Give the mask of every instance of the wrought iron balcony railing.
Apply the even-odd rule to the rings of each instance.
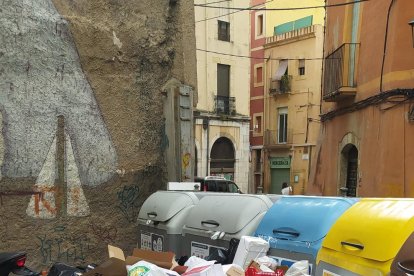
[[[292,129],[289,129],[285,130],[265,130],[264,137],[264,142],[265,146],[282,146],[289,145],[293,144],[293,131]]]
[[[269,37],[266,37],[266,45],[269,44],[281,42],[288,40],[297,38],[303,36],[310,35],[314,34],[316,30],[316,25],[312,25],[310,26],[295,30],[282,34]]]
[[[325,101],[335,101],[344,97],[355,96],[356,90],[356,83],[355,78],[356,74],[356,64],[359,48],[359,43],[345,43],[325,58],[324,67],[323,97]]]
[[[283,75],[281,79],[282,80],[278,80],[270,79],[269,82],[269,93],[272,94],[283,94],[291,92],[291,88],[292,76],[290,75]]]
[[[236,115],[235,104],[235,97],[217,96],[215,96],[215,113],[221,115]]]

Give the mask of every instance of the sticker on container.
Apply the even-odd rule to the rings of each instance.
[[[340,275],[329,271],[324,269],[323,272],[322,276],[340,276]]]
[[[152,250],[158,252],[162,252],[163,250],[163,236],[158,235],[156,234],[152,234]]]
[[[147,275],[150,270],[148,267],[142,266],[138,266],[133,268],[128,271],[128,276],[142,276]]]
[[[153,233],[145,232],[141,231],[141,247],[139,248],[146,250],[150,250],[158,252],[162,252],[164,248],[163,249],[164,242],[164,238],[162,235],[158,235]]]
[[[220,247],[216,247],[206,244],[199,243],[195,242],[191,242],[191,256],[195,256],[203,259],[207,257],[219,249],[225,250],[225,248]]]
[[[276,260],[280,266],[287,266],[289,267],[294,264],[294,263],[300,261],[298,260],[289,259],[277,256],[268,256]],[[312,268],[313,266],[310,262],[309,264],[309,274],[312,274]],[[335,276],[337,275],[332,275]]]

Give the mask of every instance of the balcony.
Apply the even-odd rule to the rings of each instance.
[[[235,104],[235,97],[217,96],[215,96],[215,113],[219,115],[236,115]]]
[[[291,92],[292,75],[283,75],[281,78],[281,80],[269,79],[269,94],[273,95],[284,94]]]
[[[356,83],[355,78],[356,74],[356,62],[358,55],[359,47],[359,43],[345,43],[328,56],[325,59],[324,70],[323,93],[323,99],[328,102],[333,102],[340,101],[346,98],[351,98],[355,96],[356,92]]]
[[[293,130],[288,128],[287,133],[282,134],[277,130],[265,130],[264,137],[264,143],[265,147],[278,148],[290,148],[293,143]]]
[[[310,26],[306,27],[295,30],[278,35],[273,36],[269,37],[266,37],[266,42],[265,47],[270,47],[274,45],[275,44],[283,44],[289,42],[293,40],[297,40],[304,39],[310,37],[314,37],[315,35],[316,28],[315,24]]]

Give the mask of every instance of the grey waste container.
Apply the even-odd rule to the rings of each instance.
[[[172,251],[178,256],[182,256],[182,250],[181,246],[182,242],[182,236],[181,234],[185,219],[189,212],[199,201],[198,197],[192,192],[166,191],[158,191],[150,196],[144,203],[139,212],[138,219],[139,242],[138,244],[139,248],[155,251]]]
[[[218,194],[216,195],[211,195],[201,198],[198,204],[191,209],[186,219],[183,229],[183,253],[188,256],[197,256],[203,258],[207,257],[219,248],[228,248],[230,240],[234,238],[240,239],[243,236],[253,234],[267,210],[272,206],[273,202],[267,196],[263,195],[233,194]]]

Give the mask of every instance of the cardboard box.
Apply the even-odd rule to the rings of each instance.
[[[266,254],[269,249],[269,243],[263,239],[258,237],[242,236],[239,243],[233,262],[233,263],[238,265],[244,269],[249,265],[250,261],[266,255]]]
[[[117,258],[112,257],[94,269],[90,271],[83,274],[81,275],[86,276],[127,276],[127,272],[126,265],[125,261]]]
[[[157,252],[146,250],[135,248],[133,252],[132,256],[128,256],[126,259],[126,263],[127,265],[131,265],[137,263],[137,262],[142,260],[156,265],[163,268],[167,269],[171,269],[177,265],[174,260],[175,253],[171,252]]]
[[[243,276],[245,275],[245,271],[240,267],[236,265],[232,264],[230,265],[224,265],[223,268],[224,273],[225,271],[226,276]]]
[[[125,257],[124,252],[119,248],[109,245],[108,246],[109,259],[92,270],[82,275],[85,276],[127,276],[127,272],[126,265],[132,265],[140,261],[146,261],[150,263],[154,264],[162,268],[171,269],[177,265],[174,259],[174,253],[170,252],[157,252],[146,250],[138,249],[134,249],[132,256]]]

